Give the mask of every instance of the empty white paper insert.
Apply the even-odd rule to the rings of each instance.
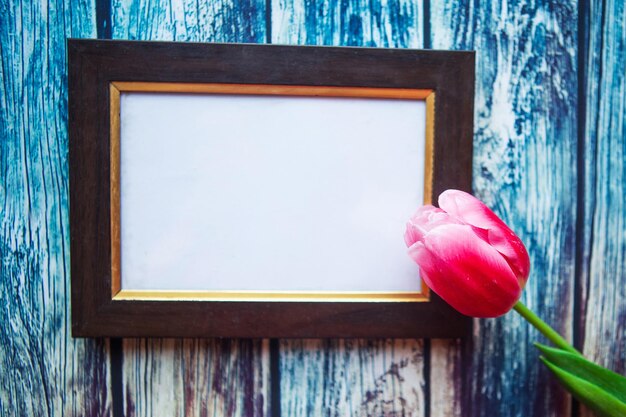
[[[426,105],[422,100],[151,93],[121,93],[120,170],[121,290],[293,291],[332,292],[359,291],[386,292],[421,291],[418,268],[407,255],[403,237],[406,220],[423,203]]]

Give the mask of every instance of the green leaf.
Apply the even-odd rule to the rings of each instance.
[[[556,367],[576,377],[600,388],[623,403],[626,403],[626,377],[618,374],[591,362],[579,355],[574,354],[558,349],[535,343],[535,345],[542,353],[545,358]]]
[[[561,369],[553,364],[545,358],[541,356],[543,362],[554,374],[565,388],[569,391],[580,401],[586,405],[600,417],[622,417],[626,416],[626,404],[622,402],[601,388],[589,382],[575,376]]]

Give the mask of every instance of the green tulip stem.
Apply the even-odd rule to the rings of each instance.
[[[518,313],[538,330],[557,347],[563,350],[579,355],[582,355],[577,350],[568,343],[565,339],[534,313],[519,301],[513,307],[517,313]]]

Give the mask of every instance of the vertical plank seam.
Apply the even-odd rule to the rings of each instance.
[[[424,410],[423,417],[431,417],[431,363],[432,365],[431,356],[431,339],[423,339],[423,364],[424,392]]]
[[[281,417],[282,414],[281,409],[281,389],[280,385],[281,381],[280,372],[280,343],[279,339],[272,338],[274,339],[270,339],[270,396],[271,394],[270,403],[270,413],[272,417]]]
[[[111,383],[111,393],[112,417],[121,417],[124,415],[123,410],[123,398],[122,377],[123,355],[122,338],[110,338],[110,361]]]
[[[271,3],[272,5],[272,0],[265,0],[265,24],[266,28],[265,32],[266,34],[265,43],[270,44],[272,43],[272,8]]]
[[[431,21],[430,23],[431,13],[430,0],[423,0],[423,26],[422,28],[423,32],[422,36],[423,42],[423,49],[432,49],[431,26]]]
[[[587,33],[588,25],[586,20],[587,16],[587,4],[586,0],[580,0],[578,7],[578,52],[577,62],[578,68],[578,98],[577,115],[578,121],[577,126],[578,130],[577,141],[577,193],[576,248],[574,294],[574,309],[573,340],[576,348],[581,349],[582,337],[581,327],[583,298],[582,291],[582,283],[584,272],[585,235],[584,231],[586,210],[584,206],[586,187],[585,181],[586,177],[585,161],[586,111],[586,93],[587,77],[586,71],[587,61]]]
[[[96,31],[98,39],[112,39],[111,13],[111,0],[95,0],[96,5]]]
[[[577,130],[577,190],[576,227],[575,236],[576,240],[575,253],[575,270],[572,332],[574,344],[581,352],[584,338],[583,325],[583,312],[587,310],[583,306],[587,297],[583,294],[583,290],[590,284],[583,285],[583,280],[590,278],[584,274],[588,269],[585,258],[586,238],[585,228],[586,214],[585,200],[587,171],[585,167],[586,157],[585,147],[587,96],[586,98],[588,52],[589,32],[588,17],[589,10],[588,1],[580,0],[578,4],[578,20],[577,24],[578,36],[577,55],[578,77]],[[580,408],[578,402],[572,397],[571,402],[571,417],[580,417]]]

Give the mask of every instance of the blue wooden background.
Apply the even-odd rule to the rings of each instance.
[[[72,339],[70,335],[68,205],[67,91],[65,45],[66,37],[369,46],[407,48],[468,49],[477,50],[474,176],[474,193],[488,203],[522,236],[532,256],[532,275],[522,300],[570,339],[592,359],[626,374],[626,163],[626,12],[623,0],[545,1],[307,0],[0,0],[1,94],[0,149],[0,414],[4,416],[184,416],[589,416],[554,383],[540,365],[531,343],[542,338],[514,314],[498,319],[476,321],[472,340],[268,340]]]

